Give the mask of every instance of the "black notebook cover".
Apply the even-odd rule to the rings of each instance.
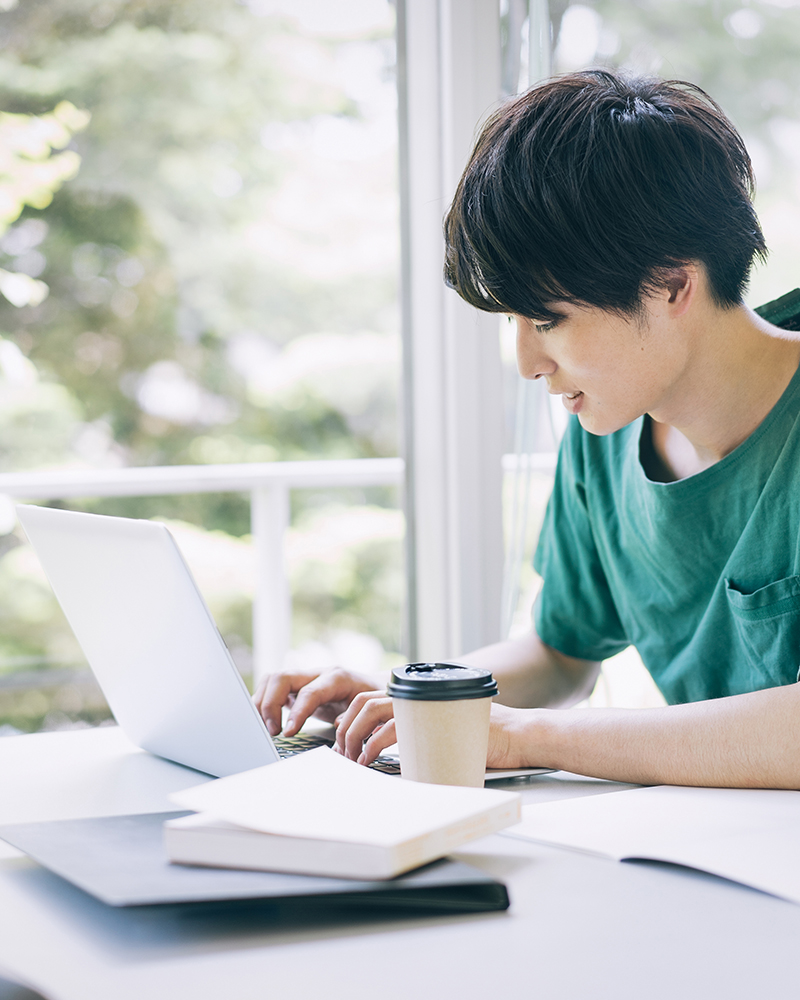
[[[165,820],[185,815],[185,811],[44,822],[0,826],[0,838],[26,854],[46,868],[109,905],[119,907],[242,900],[323,900],[341,905],[422,912],[461,912],[503,910],[510,905],[505,885],[473,867],[447,858],[388,881],[361,881],[277,873],[231,870],[169,864],[162,843],[162,826]]]

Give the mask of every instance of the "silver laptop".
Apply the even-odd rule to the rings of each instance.
[[[171,533],[165,525],[150,521],[89,514],[30,505],[17,505],[18,516],[42,564],[56,596],[119,725],[134,744],[157,755],[215,776],[224,776],[278,761],[282,757],[310,746],[302,738],[272,740],[256,708]],[[399,774],[397,761],[383,756],[377,763],[378,769]],[[539,773],[541,769],[522,769],[512,772],[496,771],[487,778]]]

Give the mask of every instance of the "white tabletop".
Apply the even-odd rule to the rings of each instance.
[[[666,866],[622,864],[493,835],[458,855],[507,882],[513,906],[505,913],[362,922],[309,921],[284,927],[260,918],[192,917],[191,910],[114,910],[90,898],[7,847],[0,856],[0,966],[32,981],[56,1000],[203,1000],[224,997],[239,1000],[300,996],[340,1000],[407,1000],[533,997],[551,1000],[707,1000],[794,999],[798,996],[796,949],[800,934],[800,907],[712,877]],[[168,810],[168,792],[199,783],[202,775],[135,750],[116,727],[95,730],[0,739],[0,823]],[[624,786],[561,774],[543,776],[515,785],[529,802],[618,790]]]

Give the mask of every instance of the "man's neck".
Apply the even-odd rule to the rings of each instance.
[[[769,325],[744,306],[729,310],[710,310],[699,333],[681,390],[652,416],[652,444],[655,454],[671,479],[682,479],[703,471],[737,448],[759,426],[781,397],[800,364],[800,335]]]

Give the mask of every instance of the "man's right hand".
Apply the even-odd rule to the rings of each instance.
[[[332,724],[347,710],[355,696],[363,692],[376,692],[375,680],[340,668],[334,668],[323,672],[290,670],[268,675],[261,680],[253,696],[253,700],[272,736],[276,736],[282,731],[288,737],[295,735],[311,715]],[[286,726],[282,728],[282,710],[288,706],[289,712]]]

